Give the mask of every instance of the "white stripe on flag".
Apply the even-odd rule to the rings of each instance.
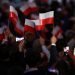
[[[41,25],[40,22],[40,20],[32,20],[35,24],[35,25],[39,26],[37,25]]]
[[[49,11],[51,12],[41,13],[39,15],[40,20],[41,19],[52,18],[54,17],[54,11]]]
[[[37,31],[42,30],[44,29],[44,25],[41,25],[39,18],[38,20],[31,20],[35,23],[35,27]]]
[[[51,12],[41,13],[39,14],[39,18],[41,22],[42,25],[53,24],[54,24],[54,11],[49,11]]]
[[[25,19],[25,25],[29,26],[33,28],[34,28],[34,22],[28,19]]]
[[[29,15],[31,13],[31,9],[28,3],[25,3],[25,5],[21,6],[20,9],[24,15]]]
[[[9,17],[10,20],[13,24],[13,26],[15,30],[18,34],[23,34],[24,30],[24,28],[20,23],[17,11],[16,10],[13,6],[10,6],[10,14],[9,15],[10,19]]]
[[[12,6],[10,6],[10,12],[13,12],[17,17],[18,15],[18,14],[14,7]]]
[[[23,12],[29,8],[29,4],[27,3],[24,4],[26,5],[24,5],[19,9]]]

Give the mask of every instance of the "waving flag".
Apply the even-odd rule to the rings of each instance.
[[[12,6],[10,6],[9,18],[13,23],[17,23],[18,15],[18,14],[14,7]]]
[[[23,35],[24,28],[20,23],[18,16],[18,14],[14,7],[12,6],[10,6],[10,11],[9,16],[9,20],[12,22],[14,29],[18,34]]]
[[[21,8],[20,6],[20,11],[25,15],[27,16],[34,12],[38,11],[38,9],[37,5],[33,2],[31,2],[27,3],[29,2],[25,3],[25,6],[24,4]]]
[[[20,9],[24,15],[28,16],[31,12],[31,9],[28,3],[25,3],[25,5],[21,6]]]
[[[39,31],[44,29],[44,25],[41,25],[39,18],[38,20],[31,20],[34,22],[36,31]]]
[[[34,22],[28,19],[25,19],[24,31],[35,32],[34,23]]]
[[[35,2],[29,2],[29,5],[31,9],[31,12],[35,12],[39,10],[38,7]]]
[[[50,24],[54,24],[54,11],[49,11],[51,12],[41,13],[39,14],[39,18],[41,22],[42,25]]]

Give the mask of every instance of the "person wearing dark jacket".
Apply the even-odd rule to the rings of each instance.
[[[57,40],[55,36],[52,36],[50,40],[51,44],[48,46],[50,53],[50,58],[49,65],[51,66],[55,64],[57,60],[58,56],[58,52],[56,46],[56,44]]]

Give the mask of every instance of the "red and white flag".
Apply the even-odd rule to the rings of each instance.
[[[28,3],[26,3],[26,4],[20,7],[20,11],[25,15],[27,16],[31,13],[31,9]]]
[[[26,4],[20,7],[20,12],[21,10],[23,14],[27,16],[34,12],[38,11],[38,8],[36,4],[34,3],[36,2],[26,2],[28,3],[24,3]]]
[[[39,31],[44,29],[44,25],[41,25],[39,18],[38,20],[31,20],[34,22],[36,31]]]
[[[9,20],[12,22],[14,29],[18,34],[23,35],[24,29],[24,28],[20,23],[18,16],[18,14],[16,10],[13,6],[10,6],[10,7]]]
[[[52,34],[56,36],[58,38],[63,38],[62,33],[63,32],[61,28],[58,26],[54,27],[54,28],[52,32]]]
[[[35,32],[34,23],[34,22],[28,19],[25,19],[24,31],[26,32],[27,31],[31,32]]]
[[[33,12],[37,12],[39,9],[35,2],[29,2],[29,5],[31,9],[31,14]]]
[[[18,14],[14,7],[12,6],[10,6],[9,13],[9,18],[13,23],[17,23],[18,15]]]
[[[50,24],[54,24],[54,11],[49,11],[51,12],[41,13],[39,14],[39,18],[41,22],[42,25]]]

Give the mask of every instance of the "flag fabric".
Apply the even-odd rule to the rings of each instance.
[[[23,35],[24,29],[24,28],[20,23],[18,16],[18,14],[16,10],[13,6],[10,6],[10,7],[9,20],[10,20],[14,28],[14,29],[18,34]]]
[[[54,24],[54,11],[50,11],[45,13],[41,13],[39,14],[39,18],[40,20],[42,25],[50,24]]]
[[[56,36],[58,38],[63,38],[62,33],[63,32],[61,28],[58,26],[54,27],[54,28],[52,32],[52,34]]]
[[[35,32],[35,30],[38,31],[43,30],[46,24],[53,24],[54,22],[54,11],[52,11],[44,13],[40,13],[38,17],[37,15],[32,15],[35,19],[36,20],[25,19],[25,23],[23,27],[23,24],[22,26],[19,19],[17,10],[12,6],[10,6],[9,20],[12,22],[14,29],[16,32],[17,33],[21,35],[23,35],[25,31]],[[31,8],[32,10],[36,10],[36,8],[37,6],[35,4],[31,5],[30,3],[28,6],[28,2],[26,5],[25,3],[25,6],[23,6],[19,9],[26,15],[30,14],[31,11],[32,13]],[[37,20],[37,18],[38,18],[38,19]]]
[[[24,32],[28,32],[26,31],[31,32],[35,32],[34,23],[34,22],[28,19],[25,19],[24,31]]]
[[[38,20],[31,20],[34,22],[36,31],[40,31],[44,29],[44,25],[41,25],[39,18]]]
[[[10,6],[9,14],[9,18],[14,24],[17,23],[18,15],[18,14],[14,7],[12,6]]]
[[[27,16],[34,12],[38,11],[38,9],[37,5],[33,2],[31,2],[27,3],[29,2],[25,3],[26,4],[20,7],[20,11],[25,15]]]
[[[31,9],[31,13],[38,11],[39,9],[35,2],[29,2],[29,5]]]
[[[20,7],[20,11],[25,15],[27,16],[31,13],[31,9],[28,3],[24,3],[26,4]]]

